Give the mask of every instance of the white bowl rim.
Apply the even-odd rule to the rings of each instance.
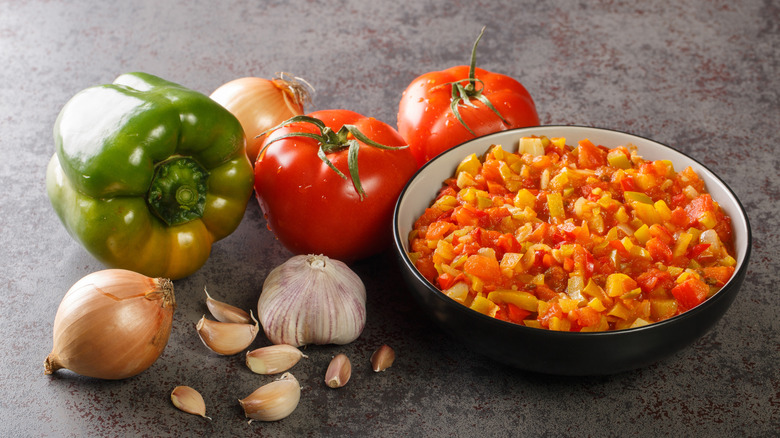
[[[628,332],[646,330],[662,325],[671,324],[680,319],[700,313],[713,304],[748,265],[752,246],[752,234],[746,210],[731,188],[717,175],[701,162],[678,150],[650,138],[613,129],[579,125],[543,125],[531,127],[511,129],[481,136],[460,144],[441,153],[423,165],[409,180],[399,195],[393,214],[393,237],[395,250],[399,252],[405,269],[409,269],[418,280],[439,299],[451,302],[477,318],[486,318],[514,330],[530,330],[563,336],[611,336]],[[636,145],[640,156],[647,159],[670,159],[677,171],[690,165],[705,182],[707,190],[731,218],[737,262],[732,279],[723,286],[719,292],[698,306],[666,320],[640,327],[600,332],[561,332],[535,328],[496,319],[480,313],[453,301],[420,274],[408,256],[408,233],[411,229],[411,224],[401,224],[399,215],[405,207],[408,199],[407,194],[416,189],[424,175],[444,160],[452,161],[449,173],[443,170],[438,172],[446,175],[437,182],[442,184],[444,179],[452,176],[457,165],[468,153],[481,151],[478,156],[485,153],[493,144],[501,144],[504,149],[514,152],[516,147],[508,148],[500,141],[494,141],[495,138],[501,138],[515,134],[517,141],[520,137],[534,135],[552,137],[565,137],[568,145],[587,137],[596,145],[602,144],[611,148],[630,143]],[[440,189],[440,184],[431,193],[422,210],[412,216],[412,223],[431,203]],[[599,139],[605,136],[625,139],[614,144],[605,144]],[[659,152],[676,156],[674,159],[655,157]],[[642,148],[656,148],[648,155]]]

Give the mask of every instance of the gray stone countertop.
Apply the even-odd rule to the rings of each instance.
[[[0,308],[0,436],[644,436],[769,437],[780,431],[780,301],[777,294],[780,281],[780,185],[776,174],[780,165],[780,5],[770,0],[593,1],[321,1],[19,1],[0,1],[0,113],[0,250],[4,304]],[[125,381],[98,381],[66,372],[45,377],[42,362],[51,349],[53,320],[62,295],[83,275],[105,268],[68,236],[45,195],[45,167],[53,152],[52,126],[61,107],[80,89],[112,81],[119,73],[146,71],[208,94],[226,81],[245,76],[271,77],[280,70],[304,77],[318,89],[309,109],[346,108],[395,124],[400,93],[419,74],[467,63],[471,47],[482,26],[488,26],[478,54],[478,66],[518,78],[534,97],[542,124],[576,124],[623,130],[663,142],[699,160],[729,184],[748,211],[755,241],[744,287],[727,313],[709,333],[685,350],[645,368],[605,377],[561,377],[528,373],[506,367],[464,349],[435,326],[400,281],[394,257],[388,252],[353,265],[368,289],[368,323],[359,340],[346,346],[311,347],[294,372],[304,385],[300,406],[290,417],[276,423],[246,422],[237,400],[271,379],[248,372],[241,356],[219,357],[205,350],[193,328],[203,313],[202,287],[245,309],[253,309],[267,273],[292,255],[275,240],[253,199],[237,232],[215,245],[208,263],[194,275],[175,282],[178,301],[171,338],[161,358],[145,373]],[[205,397],[212,421],[179,412],[170,402],[170,389],[181,384],[197,387]],[[345,351],[356,366],[351,382],[340,390],[329,390],[321,381],[330,356]],[[386,373],[372,374],[367,356],[384,342],[397,349],[397,361]]]

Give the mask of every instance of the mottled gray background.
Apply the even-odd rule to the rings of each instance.
[[[0,308],[0,436],[198,436],[202,435],[315,436],[772,436],[780,427],[780,401],[778,265],[780,187],[778,183],[780,7],[773,0],[530,1],[218,1],[4,1],[0,1],[0,227],[3,298]],[[53,151],[52,126],[61,107],[73,94],[88,86],[112,81],[120,73],[139,70],[153,73],[208,94],[224,82],[247,75],[269,77],[284,70],[308,79],[318,89],[311,109],[348,108],[394,124],[401,91],[419,74],[466,63],[475,37],[485,24],[488,28],[479,48],[479,66],[518,78],[534,96],[543,124],[581,124],[629,131],[670,145],[701,161],[730,184],[749,212],[754,234],[753,255],[744,287],[731,309],[714,329],[690,348],[650,367],[610,377],[566,378],[532,374],[510,369],[464,350],[433,326],[400,282],[393,256],[384,254],[354,266],[368,288],[368,325],[359,340],[345,347],[311,347],[294,372],[304,386],[300,406],[289,418],[273,424],[246,423],[236,400],[271,379],[248,372],[241,357],[218,357],[206,351],[192,328],[205,310],[201,294],[205,284],[216,297],[253,309],[266,273],[290,256],[266,228],[256,202],[252,201],[238,232],[216,245],[209,261],[197,274],[175,283],[179,305],[170,342],[162,357],[146,373],[125,382],[100,382],[66,373],[44,377],[42,361],[50,350],[52,322],[61,296],[79,277],[103,268],[66,234],[49,205],[44,188],[45,165]],[[206,399],[212,422],[177,411],[170,403],[169,390],[182,383],[198,388]],[[321,383],[330,356],[343,351],[353,359],[354,373],[348,386],[334,392]],[[384,342],[397,349],[397,363],[378,376],[368,369],[368,355]]]

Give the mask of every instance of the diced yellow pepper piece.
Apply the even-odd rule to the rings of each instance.
[[[536,202],[536,198],[529,190],[525,189],[520,189],[517,193],[514,198],[513,202],[516,207],[520,208],[524,208],[528,207],[533,208]]]
[[[558,302],[561,309],[563,313],[568,313],[578,308],[579,301],[574,299],[560,299]]]
[[[638,202],[633,204],[635,211],[637,217],[645,224],[654,225],[652,224],[661,223],[660,216],[652,204],[647,204]]]
[[[554,218],[562,219],[565,217],[565,213],[562,196],[560,193],[551,193],[547,195],[547,202],[550,216]]]
[[[523,321],[523,325],[529,327],[542,329],[541,323],[537,320],[529,319],[527,319]]]
[[[433,255],[433,262],[443,262],[447,263],[452,261],[455,256],[454,249],[453,245],[449,241],[443,240],[438,240],[436,248]]]
[[[501,145],[495,145],[490,151],[490,152],[496,160],[502,161],[505,159],[506,153],[502,147]]]
[[[736,260],[731,256],[725,256],[727,257],[723,257],[720,261],[721,264],[725,266],[735,266],[736,264]]]
[[[465,171],[460,171],[462,172],[457,173],[456,184],[458,188],[463,189],[469,187],[476,186],[477,183],[474,177],[469,173]]]
[[[608,153],[607,158],[609,165],[616,168],[623,169],[627,169],[632,167],[632,164],[627,155],[618,149],[613,149]]]
[[[550,139],[550,140],[553,145],[561,150],[565,149],[565,145],[566,139],[563,137],[555,137]]]
[[[591,279],[590,279],[585,287],[582,291],[587,295],[593,297],[600,297],[604,295],[604,290],[597,284]]]
[[[556,317],[551,317],[549,324],[549,329],[555,331],[570,331],[571,327],[571,322],[567,319],[563,319]]]
[[[624,198],[627,203],[633,202],[637,202],[647,204],[653,204],[652,198],[645,194],[640,192],[626,191],[624,194]]]
[[[476,311],[492,317],[494,317],[498,310],[499,310],[499,306],[494,303],[488,299],[478,294],[471,303],[470,308]]]
[[[655,201],[654,206],[662,221],[669,221],[671,218],[672,212],[664,200],[660,200],[656,202]]]
[[[647,224],[643,224],[642,226],[637,229],[634,233],[634,235],[638,241],[643,245],[652,237],[649,231],[649,228]]]
[[[674,246],[673,251],[673,256],[677,257],[681,256],[685,254],[693,238],[693,235],[686,233],[681,233],[677,239]]]
[[[617,297],[622,295],[627,292],[624,287],[625,282],[632,279],[628,275],[621,273],[613,273],[608,276],[606,282],[605,286],[605,290],[608,296],[613,297]]]
[[[641,318],[637,318],[630,326],[630,328],[634,328],[643,326],[651,324],[649,322]]]
[[[526,291],[518,291],[501,289],[489,293],[487,298],[494,303],[510,303],[515,305],[522,309],[527,310],[532,312],[536,312],[538,308],[538,300],[536,296]]]
[[[707,211],[701,215],[698,219],[699,223],[706,227],[707,229],[711,229],[717,225],[717,222],[714,215],[711,211]]]
[[[443,211],[448,211],[454,208],[458,204],[457,197],[450,195],[445,195],[436,200],[434,204],[436,207]]]
[[[458,166],[456,170],[456,174],[460,174],[461,172],[465,172],[473,176],[477,175],[482,165],[479,159],[475,153],[472,153],[461,161]]]
[[[588,302],[588,306],[597,311],[598,312],[602,312],[607,309],[599,298],[593,298]]]
[[[625,212],[625,208],[621,206],[615,214],[614,216],[616,220],[620,223],[626,223],[628,222],[630,218],[626,211]]]
[[[477,203],[477,207],[480,209],[485,209],[490,207],[494,204],[493,203],[492,199],[488,196],[477,195],[476,199]]]
[[[609,316],[614,316],[621,319],[626,320],[630,315],[630,311],[622,304],[618,302],[612,308],[607,314]]]
[[[639,296],[642,292],[641,288],[636,288],[621,295],[620,299],[633,299]]]

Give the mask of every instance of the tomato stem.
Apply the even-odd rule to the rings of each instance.
[[[487,27],[483,27],[474,44],[472,50],[468,78],[439,85],[444,86],[450,85],[452,90],[450,105],[451,110],[457,119],[472,135],[476,136],[476,133],[466,124],[461,115],[459,109],[460,105],[475,107],[477,106],[470,99],[475,99],[481,102],[498,116],[505,125],[509,123],[483,94],[484,84],[481,80],[476,78],[476,58],[477,48],[486,28]],[[462,82],[466,82],[465,86]]]
[[[310,138],[319,142],[319,148],[317,154],[321,161],[343,179],[348,179],[328,158],[328,154],[338,152],[344,149],[348,149],[347,161],[351,181],[362,201],[366,195],[359,178],[358,165],[358,155],[361,143],[374,147],[387,150],[403,149],[409,146],[387,146],[373,141],[360,131],[355,125],[344,124],[338,131],[334,131],[319,119],[305,115],[295,116],[260,134],[260,136],[292,123],[309,123],[314,125],[319,129],[319,133],[296,132],[284,134],[265,143],[260,152],[260,156],[270,144],[285,138],[298,137]]]

